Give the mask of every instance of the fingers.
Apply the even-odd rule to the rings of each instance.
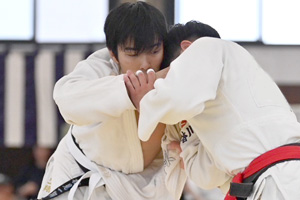
[[[156,74],[154,70],[150,68],[151,69],[148,69],[146,74],[144,73],[140,70],[139,69],[136,73],[136,75],[139,79],[140,83],[140,85],[142,85],[146,84],[153,85],[156,79]]]
[[[140,70],[136,71],[135,75],[132,71],[128,70],[126,74],[129,80],[132,84],[132,85],[135,89],[142,85],[148,84],[147,83],[147,78],[145,74]],[[125,82],[125,79],[124,80]]]
[[[180,142],[178,141],[173,141],[169,143],[167,147],[169,151],[170,150],[174,150],[178,152],[179,153],[183,152],[182,151],[181,147],[180,146]]]
[[[133,72],[131,71],[127,71],[127,72],[123,77],[128,94],[129,97],[133,104],[138,111],[139,107],[139,99],[137,95],[136,88],[135,88],[137,83],[139,84],[137,80],[136,80],[137,78]]]
[[[132,84],[130,79],[129,78],[128,74],[124,74],[123,78],[124,78],[125,85],[127,89],[127,90],[129,93],[130,95],[134,90],[134,86]]]
[[[135,78],[133,73],[130,74],[129,78],[130,78],[132,83],[135,88],[137,88],[137,86],[145,87],[149,89],[153,89],[153,86],[156,79],[156,75],[154,70],[153,69],[148,69],[146,74],[140,70],[136,71],[135,76],[136,76]],[[140,85],[137,85],[138,84]]]
[[[181,169],[185,169],[183,160],[184,159],[180,158],[180,167]]]
[[[139,69],[136,73],[137,78],[138,76],[139,84],[142,85],[148,84],[147,83],[147,78],[145,74],[140,70]]]
[[[169,150],[176,151],[179,155],[182,151],[182,150],[180,146],[180,142],[178,141],[174,141],[170,142],[167,146],[167,149]],[[180,168],[184,169],[184,163],[182,158],[180,158]]]
[[[150,69],[147,70],[148,79],[148,83],[152,85],[153,85],[156,79],[156,74],[154,70],[150,68]]]
[[[124,80],[126,87],[129,92],[130,95],[133,95],[134,93],[141,92],[146,93],[152,89],[154,88],[154,83],[156,79],[154,70],[153,69],[149,69],[147,72],[148,73],[144,73],[140,70],[136,71],[136,73],[134,73],[130,70],[127,71],[125,75],[124,73]]]

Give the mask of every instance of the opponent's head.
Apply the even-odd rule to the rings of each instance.
[[[191,21],[190,21],[185,24],[176,24],[171,27],[168,34],[166,43],[164,65],[167,66],[176,58],[180,55],[180,53],[186,49],[190,44],[199,38],[204,37],[211,37],[220,38],[219,34],[215,29],[208,25],[200,22],[198,21],[193,20]]]
[[[159,69],[163,58],[164,43],[167,35],[167,24],[164,15],[156,8],[144,2],[139,1],[135,3],[125,3],[110,11],[110,12],[106,19],[104,27],[104,31],[106,35],[106,43],[107,47],[110,51],[112,57],[120,66],[123,73],[128,69],[135,71],[139,69],[146,70],[149,68]]]

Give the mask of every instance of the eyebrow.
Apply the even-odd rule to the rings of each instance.
[[[161,41],[159,42],[158,42],[154,44],[149,46],[150,49],[151,47],[151,49],[155,47],[159,47],[162,43]]]
[[[137,49],[135,48],[130,47],[126,47],[125,46],[124,51],[137,51]]]
[[[152,49],[156,47],[159,47],[160,46],[162,42],[161,41],[156,43],[152,45],[151,45],[147,48],[145,49]],[[131,47],[126,47],[125,46],[124,51],[138,51],[137,48]]]

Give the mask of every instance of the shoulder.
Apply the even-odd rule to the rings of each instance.
[[[218,51],[218,50],[223,52],[223,51],[227,52],[230,48],[232,50],[235,49],[243,49],[243,47],[236,43],[232,41],[220,39],[220,38],[207,37],[203,37],[194,41],[191,47],[194,46],[193,48],[196,49],[203,49],[203,51]]]
[[[78,63],[78,66],[89,67],[95,70],[95,71],[99,71],[100,70],[102,72],[106,71],[105,73],[111,74],[113,70],[113,74],[118,74],[119,70],[119,66],[115,63],[113,61],[110,56],[109,51],[107,48],[103,48],[101,49],[96,51],[89,56],[89,57],[82,61]]]
[[[213,46],[211,45],[217,46],[221,46],[233,44],[235,42],[224,40],[219,38],[207,37],[202,37],[194,41],[192,45],[198,46],[201,45],[208,45]]]
[[[110,55],[108,50],[105,46],[105,48],[103,48],[99,50],[96,51],[90,55],[87,59],[87,60],[94,59],[101,59],[109,61],[110,59]]]

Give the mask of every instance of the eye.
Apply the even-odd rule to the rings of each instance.
[[[134,57],[139,55],[136,53],[132,53],[130,54],[126,54],[129,56]]]
[[[154,48],[151,52],[152,54],[156,54],[160,52],[161,50],[161,48],[159,47]]]
[[[126,55],[134,57],[134,56],[138,56],[138,52],[135,50],[127,50],[125,51]]]

